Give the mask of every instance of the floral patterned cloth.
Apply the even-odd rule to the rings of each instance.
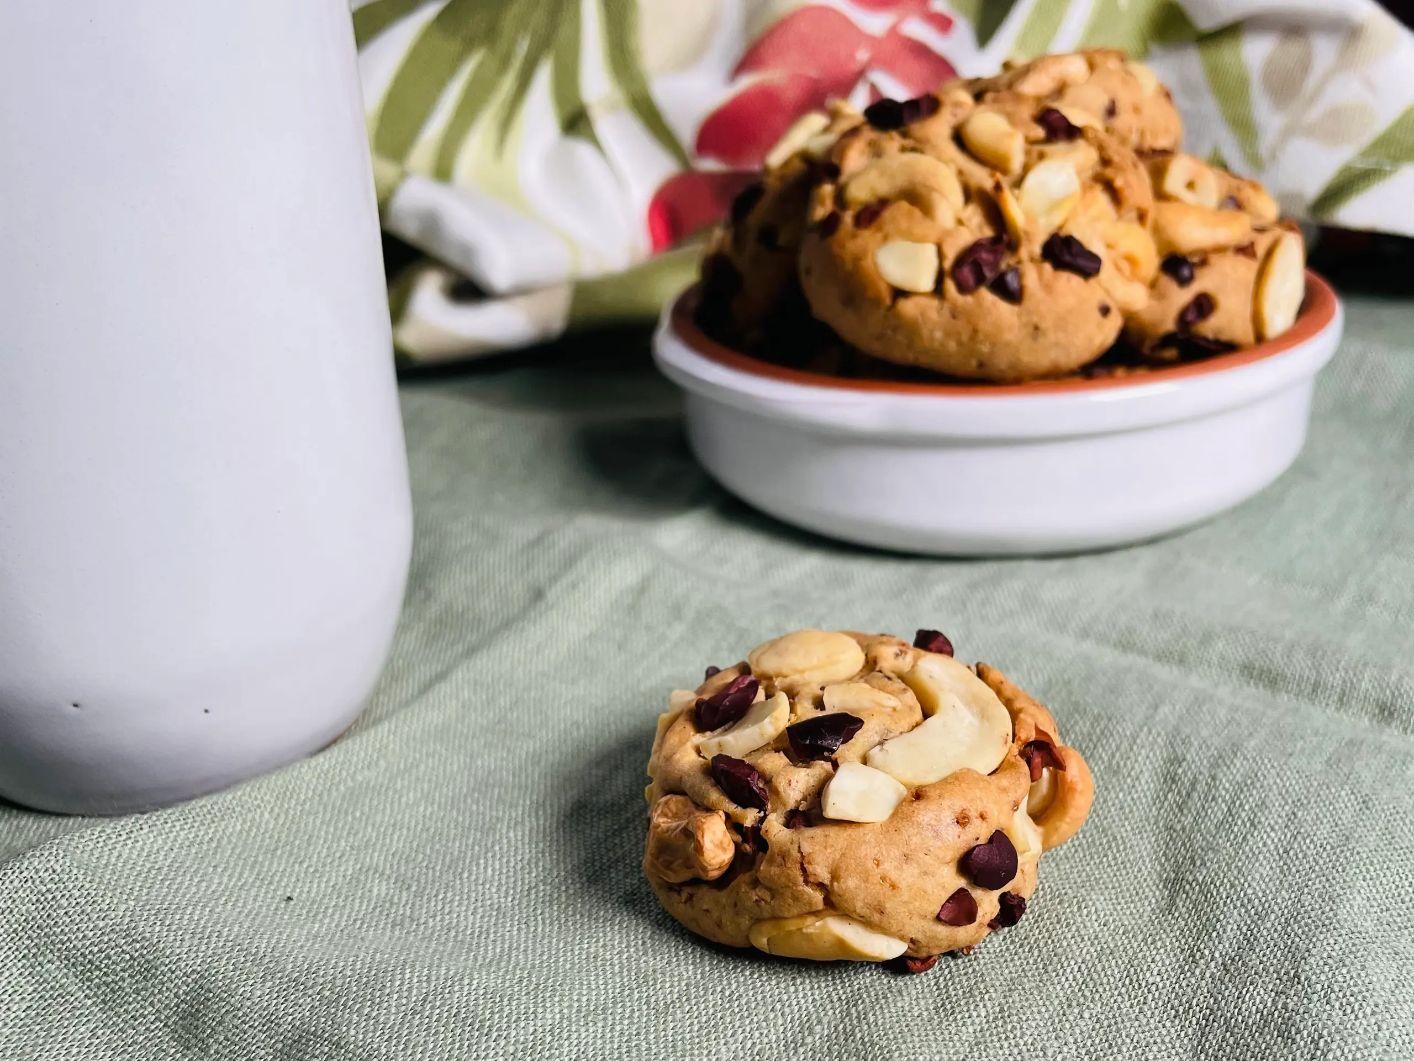
[[[692,274],[695,257],[690,238],[717,218],[791,120],[837,96],[863,105],[880,96],[914,96],[951,77],[992,73],[1005,57],[1109,45],[1143,57],[1172,88],[1186,120],[1189,148],[1264,181],[1292,215],[1335,225],[1414,234],[1414,37],[1371,0],[951,0],[520,0],[366,0],[354,12],[384,226],[429,256],[394,279],[392,296],[398,352],[414,363],[458,359],[553,338],[571,327],[645,319]]]

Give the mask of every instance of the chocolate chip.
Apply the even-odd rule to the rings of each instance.
[[[784,823],[787,828],[793,830],[808,827],[809,823],[808,817],[805,811],[796,808],[787,811],[784,819]]]
[[[718,753],[710,760],[709,771],[716,784],[732,801],[740,806],[764,811],[768,804],[768,793],[764,779],[755,767],[743,760]]]
[[[938,962],[938,955],[931,955],[920,957],[905,956],[901,956],[900,963],[905,973],[910,974],[920,974],[928,971]]]
[[[1112,119],[1116,117],[1118,112],[1117,103],[1112,97],[1107,103],[1105,110],[1105,117],[1108,119]]]
[[[885,200],[875,200],[859,208],[854,214],[854,226],[859,229],[867,228],[878,219],[890,204]]]
[[[837,181],[841,175],[841,171],[839,165],[833,162],[825,162],[820,164],[819,169],[822,176],[829,181]]]
[[[1081,128],[1072,123],[1063,113],[1056,109],[1048,107],[1044,109],[1036,116],[1036,120],[1043,130],[1046,142],[1065,141],[1073,141],[1083,134]]]
[[[1209,294],[1202,292],[1195,296],[1179,313],[1176,320],[1177,330],[1181,333],[1185,333],[1191,330],[1193,326],[1210,316],[1215,311],[1215,302]]]
[[[863,113],[866,120],[873,127],[880,130],[891,130],[899,128],[904,124],[903,107],[901,101],[885,98],[874,102],[864,109]]]
[[[733,223],[740,224],[750,213],[764,195],[764,187],[761,183],[757,182],[745,187],[734,197],[730,206],[730,216]]]
[[[989,290],[1004,301],[1014,304],[1020,303],[1022,296],[1022,287],[1019,269],[1014,266],[1005,270],[993,279],[988,285]]]
[[[695,719],[698,729],[705,731],[715,730],[735,722],[745,715],[756,696],[759,686],[757,679],[747,673],[738,676],[712,696],[698,699],[695,706]]]
[[[1220,209],[1227,209],[1231,210],[1240,209],[1241,204],[1235,196],[1229,195],[1223,198],[1219,204]]]
[[[1055,268],[1071,272],[1088,279],[1100,273],[1102,262],[1099,256],[1087,248],[1075,237],[1067,234],[1055,233],[1046,240],[1042,247],[1042,257]]]
[[[903,124],[910,124],[930,117],[938,111],[941,105],[938,97],[932,94],[925,94],[905,101],[901,105]]]
[[[817,228],[818,233],[821,238],[828,239],[838,230],[841,222],[841,214],[837,211],[833,211],[819,221]]]
[[[913,643],[913,647],[940,654],[950,656],[954,655],[954,648],[949,638],[938,630],[919,629],[916,633]]]
[[[974,896],[964,887],[959,887],[943,903],[936,916],[937,920],[952,927],[962,927],[975,923],[978,913],[978,909]]]
[[[705,671],[704,681],[709,679],[721,672],[721,668],[714,665],[709,665]]]
[[[1160,265],[1160,269],[1180,286],[1186,286],[1192,282],[1195,274],[1193,262],[1182,254],[1172,253],[1164,257]]]
[[[808,761],[829,759],[840,747],[854,736],[863,725],[863,720],[852,714],[841,712],[834,712],[809,718],[788,727],[786,733],[792,750],[797,758]]]
[[[780,249],[778,228],[774,225],[768,224],[762,224],[757,232],[757,242],[764,248],[768,250],[776,250]]]
[[[1010,892],[1002,894],[999,898],[999,908],[997,916],[988,923],[988,927],[993,930],[1013,926],[1020,920],[1024,913],[1027,905],[1026,900],[1021,896]]]
[[[990,281],[1001,271],[1006,252],[1005,238],[1001,235],[979,239],[959,253],[951,267],[953,282],[960,294],[969,294]]]
[[[1111,312],[1111,306],[1107,303],[1099,303],[1098,310],[1101,317],[1108,317]]]
[[[963,873],[978,886],[989,889],[997,889],[1003,887],[1015,877],[1018,867],[1017,853],[1011,841],[1004,832],[997,830],[992,833],[986,843],[975,846],[965,852],[960,861],[960,867]]]
[[[1254,242],[1248,242],[1233,248],[1234,253],[1254,260],[1257,256]]]
[[[1020,757],[1027,763],[1030,775],[1030,780],[1034,782],[1040,779],[1043,769],[1050,768],[1061,771],[1065,770],[1064,762],[1050,737],[1042,731],[1038,730],[1039,738],[1026,742],[1019,751]]]
[[[893,130],[930,116],[939,110],[940,102],[936,96],[925,95],[903,101],[882,98],[864,109],[864,116],[870,125],[879,130]]]

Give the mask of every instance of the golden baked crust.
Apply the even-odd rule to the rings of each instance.
[[[712,675],[692,693],[678,692],[661,720],[648,765],[651,783],[645,793],[652,813],[644,871],[664,908],[687,928],[719,943],[805,957],[877,960],[900,953],[918,959],[973,945],[1016,919],[1035,890],[1039,855],[1072,835],[1089,812],[1094,785],[1081,754],[1061,743],[1052,715],[992,668],[979,663],[975,675],[950,659],[887,636],[800,630],[761,648],[786,648],[770,659],[754,651],[760,675],[743,662]],[[933,666],[982,712],[957,718],[1006,729],[1003,741],[979,767],[954,769],[927,783],[908,785],[882,820],[841,820],[828,786],[844,771],[881,773],[864,762],[889,765],[878,750],[892,739],[938,727],[944,714],[962,707],[938,702],[925,674]],[[789,699],[789,727],[827,716],[851,715],[858,721],[829,756],[800,743],[804,729],[767,727],[755,733],[770,738],[736,758],[758,776],[765,804],[758,808],[737,801],[751,791],[728,794],[700,745],[710,735],[699,727],[699,706],[732,690],[752,692],[755,705],[768,705],[778,694]],[[723,821],[737,847],[729,868],[684,879],[679,858],[663,873],[664,827],[695,816]],[[993,846],[1014,851],[1014,869],[1003,880],[977,868]],[[988,700],[999,701],[998,715],[987,715]],[[844,638],[858,646],[854,654],[840,647]],[[1045,803],[1030,817],[1028,799]],[[711,739],[734,730],[729,723],[711,734]],[[748,726],[764,707],[735,725]]]

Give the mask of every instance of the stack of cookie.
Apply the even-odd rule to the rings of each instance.
[[[750,349],[768,346],[771,334],[819,322],[852,347],[875,359],[967,379],[1009,382],[1076,373],[1122,342],[1148,362],[1201,357],[1274,337],[1292,325],[1304,295],[1304,246],[1297,226],[1279,218],[1276,203],[1263,187],[1180,151],[1182,125],[1169,92],[1147,68],[1112,50],[1095,50],[1010,65],[997,77],[950,82],[934,94],[906,101],[880,100],[859,113],[844,104],[800,118],[768,156],[762,179],[741,193],[704,262],[703,316],[718,335]]]

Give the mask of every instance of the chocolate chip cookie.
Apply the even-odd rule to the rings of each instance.
[[[659,722],[648,766],[650,820],[643,868],[663,907],[687,928],[719,943],[812,960],[901,961],[918,972],[941,953],[970,947],[1021,918],[1034,891],[1040,854],[1070,838],[1085,821],[1094,794],[1090,773],[1080,753],[1062,743],[1052,715],[994,668],[955,661],[947,638],[935,631],[920,631],[913,645],[887,635],[802,629],[760,645],[741,663],[711,673],[696,690],[675,692]]]

